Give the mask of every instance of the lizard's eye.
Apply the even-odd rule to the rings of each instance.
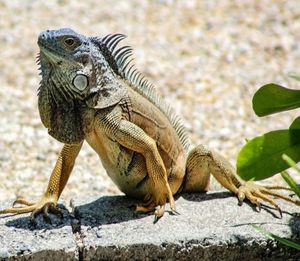
[[[68,38],[64,40],[64,42],[66,45],[71,47],[72,46],[75,44],[75,40],[72,38]]]

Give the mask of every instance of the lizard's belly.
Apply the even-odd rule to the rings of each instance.
[[[99,156],[105,169],[110,178],[111,178],[121,191],[127,195],[138,198],[143,198],[149,190],[148,184],[149,180],[144,159],[143,159],[142,155],[135,153],[130,153],[122,152],[119,156],[119,161],[113,162],[109,162],[105,161]],[[121,161],[124,163],[120,166]]]
[[[148,184],[149,184],[145,161],[142,155],[136,152],[130,150],[120,145],[116,142],[108,138],[104,135],[100,138],[96,135],[91,134],[86,139],[90,146],[96,151],[100,158],[103,166],[109,176],[122,192],[129,196],[139,198],[143,198],[149,190]]]

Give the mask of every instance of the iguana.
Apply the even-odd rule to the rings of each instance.
[[[67,28],[56,30],[48,30],[39,34],[38,41],[40,52],[38,58],[42,78],[38,92],[38,104],[41,120],[51,136],[64,144],[51,175],[48,186],[41,200],[34,204],[23,198],[17,198],[12,207],[2,210],[0,214],[11,213],[24,213],[31,212],[31,218],[42,212],[47,219],[49,212],[59,213],[57,202],[67,182],[84,140],[92,147],[99,156],[109,176],[123,193],[129,196],[144,200],[135,207],[138,212],[154,212],[157,219],[164,214],[166,202],[169,202],[172,211],[176,213],[173,195],[182,192],[196,192],[207,191],[211,173],[221,185],[236,195],[241,203],[246,198],[259,208],[261,200],[268,202],[281,212],[279,206],[270,196],[274,196],[300,205],[300,201],[273,191],[284,187],[278,186],[261,186],[251,182],[247,182],[238,177],[233,166],[218,153],[200,145],[189,151],[189,141],[184,127],[178,117],[157,93],[154,87],[136,68],[132,60],[132,49],[129,45],[119,47],[119,42],[126,37],[122,34],[111,34],[102,38],[85,36]],[[22,204],[22,207],[14,207],[15,204]]]

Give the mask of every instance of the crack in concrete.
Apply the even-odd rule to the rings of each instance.
[[[76,215],[75,207],[73,204],[73,200],[71,199],[69,203],[69,207],[71,208],[70,216],[70,220],[73,236],[74,240],[76,244],[78,255],[78,259],[79,261],[83,261],[84,260],[83,255],[83,251],[84,247],[82,234],[81,231],[81,224],[80,219],[78,219]]]

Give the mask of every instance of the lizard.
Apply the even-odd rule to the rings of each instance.
[[[110,34],[103,37],[91,37],[80,34],[68,28],[42,31],[38,37],[39,54],[36,60],[40,66],[41,81],[38,90],[38,107],[41,120],[50,135],[63,144],[46,189],[40,200],[34,203],[20,196],[14,202],[12,207],[1,210],[0,214],[15,213],[31,213],[32,221],[41,212],[47,220],[50,212],[59,213],[58,201],[62,192],[66,185],[82,145],[85,140],[98,155],[108,175],[125,195],[140,199],[141,203],[137,204],[136,211],[147,213],[154,212],[156,220],[163,216],[167,202],[172,212],[176,213],[174,195],[180,193],[203,192],[208,191],[211,174],[226,189],[237,195],[240,205],[246,198],[259,209],[262,201],[270,203],[281,213],[281,209],[272,197],[277,197],[300,206],[300,201],[290,196],[280,193],[276,190],[285,188],[281,186],[261,185],[251,181],[244,181],[238,176],[234,167],[221,154],[201,144],[189,150],[190,144],[187,133],[180,119],[158,93],[153,84],[148,81],[143,74],[138,71],[133,61],[133,49],[126,45],[120,47],[119,43],[127,37],[122,34]]]

